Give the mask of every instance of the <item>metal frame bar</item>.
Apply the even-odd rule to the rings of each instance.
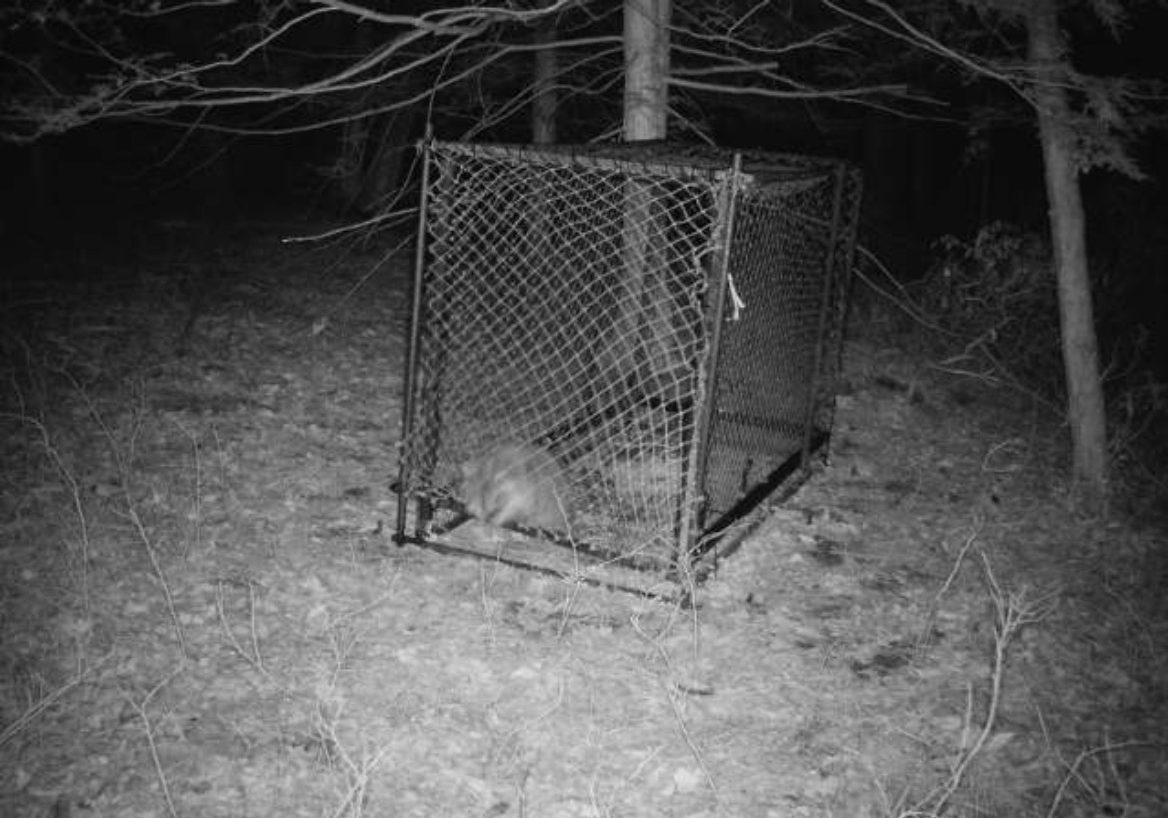
[[[416,431],[424,323],[429,222],[436,148],[471,157],[483,155],[554,164],[578,160],[590,166],[641,170],[648,168],[656,174],[701,176],[715,182],[718,195],[715,228],[720,238],[717,257],[710,269],[711,299],[705,314],[710,335],[705,359],[699,372],[696,412],[679,494],[671,566],[652,561],[672,580],[701,582],[714,571],[718,559],[733,551],[756,522],[741,526],[780,486],[789,496],[809,473],[812,454],[828,446],[832,418],[827,418],[828,429],[815,428],[822,406],[829,343],[842,342],[842,308],[836,301],[845,296],[839,266],[851,264],[860,195],[856,172],[842,163],[790,161],[791,179],[823,178],[829,168],[835,168],[830,220],[823,220],[828,233],[822,266],[823,286],[818,314],[812,374],[804,417],[801,446],[758,484],[748,487],[732,508],[711,522],[704,502],[713,440],[712,430],[718,399],[717,384],[722,371],[723,335],[734,231],[745,183],[760,181],[743,170],[744,153],[734,152],[729,168],[707,161],[698,167],[648,161],[619,151],[588,156],[579,149],[567,148],[546,153],[538,148],[436,142],[429,134],[418,146],[423,153],[423,175],[415,253],[411,315],[403,390],[400,455]],[[465,513],[434,532],[429,529],[434,498],[410,489],[417,464],[402,455],[398,470],[397,545],[412,543],[443,553],[466,555],[559,576],[566,573],[528,560],[504,557],[429,539],[430,534],[442,534],[466,522]],[[604,549],[554,541],[594,567],[613,566],[640,572],[647,567]],[[568,574],[590,584],[665,598],[619,582],[610,582],[575,571]],[[407,532],[410,501],[419,503],[413,532]],[[764,172],[784,177],[782,156]],[[765,187],[782,185],[783,178],[766,178]],[[539,536],[538,531],[513,528],[523,534]]]
[[[406,530],[408,515],[408,505],[411,497],[408,465],[402,449],[412,437],[417,394],[417,374],[423,306],[424,270],[428,221],[431,164],[430,134],[417,146],[423,155],[421,199],[419,205],[419,216],[415,248],[413,288],[411,303],[411,314],[403,391],[401,426],[401,436],[398,443],[399,455],[398,484],[399,488],[395,540],[400,546],[407,541]],[[415,521],[415,538],[421,526],[424,508],[420,508]],[[420,505],[429,502],[424,500],[419,500]]]
[[[729,266],[739,191],[742,177],[741,154],[736,152],[733,157],[731,171],[727,184],[722,189],[718,209],[719,239],[721,243],[717,265],[716,282],[717,286],[708,315],[711,326],[711,335],[700,398],[701,406],[695,431],[694,452],[682,499],[682,514],[697,531],[685,528],[680,532],[677,546],[678,556],[684,555],[692,562],[691,556],[695,551],[697,532],[705,529],[705,502],[699,509],[694,490],[695,486],[705,495],[711,439],[710,434],[713,412],[716,404],[722,334],[725,320],[725,304],[729,281]]]

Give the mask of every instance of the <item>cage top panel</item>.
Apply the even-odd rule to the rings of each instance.
[[[532,145],[433,141],[432,146],[437,152],[545,164],[572,164],[634,170],[639,175],[657,175],[672,178],[699,178],[717,181],[732,173],[736,156],[741,158],[740,170],[748,187],[753,183],[763,187],[776,183],[823,177],[836,171],[847,164],[840,160],[761,151],[738,151],[717,147],[660,141],[587,145]]]

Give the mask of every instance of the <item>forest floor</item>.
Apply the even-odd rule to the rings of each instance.
[[[124,270],[80,269],[56,279],[47,253],[32,285],[8,288],[0,310],[0,817],[317,816],[600,818],[610,816],[1168,816],[1168,537],[1135,515],[1078,513],[1066,482],[1065,430],[1051,415],[984,379],[948,372],[914,346],[860,325],[847,343],[830,463],[773,510],[700,590],[693,609],[391,542],[410,247],[385,260],[374,246],[280,244],[299,228],[275,224],[200,256],[197,237],[143,250]]]

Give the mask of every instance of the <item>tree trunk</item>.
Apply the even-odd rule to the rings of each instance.
[[[362,170],[365,163],[364,152],[367,147],[371,127],[368,119],[361,117],[346,119],[341,128],[337,158],[330,168],[330,174],[335,178],[343,208],[346,212],[360,203],[364,179]]]
[[[669,43],[670,0],[626,0],[624,7],[625,92],[624,99],[624,140],[629,141],[664,139],[666,135],[668,106]]]
[[[538,145],[555,145],[558,136],[556,118],[559,96],[556,86],[557,76],[557,55],[554,45],[557,33],[555,15],[548,15],[537,20],[532,42],[539,47],[534,56],[534,93],[532,101],[532,142]],[[557,232],[548,203],[554,200],[556,181],[551,175],[538,174],[531,181],[531,228],[529,236],[536,257],[551,257],[554,252],[554,244],[558,241]]]
[[[1062,348],[1068,395],[1068,408],[1073,444],[1073,472],[1079,494],[1096,511],[1106,506],[1108,465],[1105,408],[1099,366],[1086,247],[1085,224],[1069,108],[1062,77],[1065,48],[1059,29],[1054,0],[1031,0],[1027,19],[1030,59],[1038,75],[1034,88],[1045,173],[1049,217],[1059,296]]]
[[[557,132],[555,115],[558,102],[558,93],[555,86],[557,71],[557,54],[552,44],[555,40],[556,30],[554,16],[549,15],[539,20],[533,36],[534,42],[541,47],[535,53],[535,91],[532,106],[532,120],[533,140],[534,144],[551,145],[557,141]]]
[[[625,66],[623,137],[628,142],[662,139],[666,137],[668,90],[670,0],[625,0],[623,42]],[[644,182],[631,178],[624,186],[621,271],[623,292],[618,299],[619,316],[600,356],[603,375],[626,384],[643,374],[645,351],[638,336],[645,322],[642,310],[650,282],[646,281],[647,266],[650,260],[650,239],[655,230],[651,192]]]

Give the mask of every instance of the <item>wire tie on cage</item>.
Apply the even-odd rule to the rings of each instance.
[[[728,292],[730,297],[732,308],[732,313],[729,320],[734,321],[740,320],[741,314],[744,310],[746,305],[744,300],[741,297],[736,288],[733,275],[728,273],[727,276]]]

